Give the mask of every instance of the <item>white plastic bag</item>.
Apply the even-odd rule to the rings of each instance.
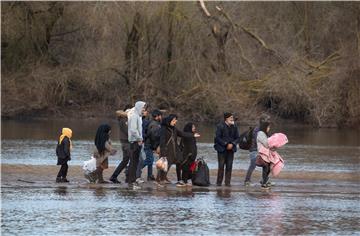
[[[156,167],[161,170],[165,172],[167,172],[168,168],[168,162],[166,157],[161,157],[156,163]]]
[[[91,173],[95,171],[96,169],[96,159],[92,156],[91,155],[91,159],[87,161],[84,161],[83,170],[87,173]]]

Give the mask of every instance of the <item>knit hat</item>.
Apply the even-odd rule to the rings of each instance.
[[[224,115],[224,120],[225,120],[230,117],[234,115],[233,114],[229,112],[225,112]]]

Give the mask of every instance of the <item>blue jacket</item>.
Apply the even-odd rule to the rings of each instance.
[[[239,134],[238,129],[236,125],[232,125],[228,126],[225,122],[222,122],[217,125],[216,132],[214,140],[214,147],[217,152],[222,153],[226,151],[226,148],[227,144],[232,143],[233,147],[232,151],[235,152],[237,151],[237,145],[239,142]]]

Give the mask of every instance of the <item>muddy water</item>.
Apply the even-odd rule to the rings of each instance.
[[[75,184],[60,186],[53,183],[38,185],[5,184],[1,189],[1,231],[2,235],[79,235],[139,235],[144,234],[157,235],[161,234],[224,235],[262,235],[360,235],[360,208],[359,183],[335,181],[310,181],[282,180],[270,191],[261,191],[257,186],[247,190],[242,187],[184,190],[173,187],[166,190],[159,190],[147,187],[138,191],[129,191],[124,188],[110,187],[92,187]],[[1,163],[54,165],[56,161],[54,153],[59,131],[64,126],[72,128],[74,132],[74,148],[71,165],[81,165],[91,154],[96,127],[102,122],[93,120],[67,122],[61,121],[2,121]],[[314,129],[301,127],[277,127],[276,131],[282,131],[288,135],[290,143],[279,151],[286,161],[286,170],[350,172],[358,173],[360,169],[359,148],[359,132],[355,130]],[[199,155],[206,158],[211,168],[216,168],[216,155],[212,146],[214,125],[199,126],[202,136],[199,142]],[[234,169],[246,169],[248,164],[247,152],[237,152]],[[121,148],[117,138],[117,121],[108,121],[113,127],[113,138],[117,150]],[[121,160],[121,152],[110,161],[113,166]]]
[[[59,120],[55,121],[2,121],[2,163],[15,164],[53,165],[56,161],[55,152],[56,143],[61,127],[68,127],[72,128],[74,133],[73,142],[74,148],[70,165],[80,165],[91,156],[94,147],[93,140],[98,125],[104,122],[110,123],[113,128],[112,138],[115,146],[118,150],[122,149],[118,140],[118,127],[116,121],[112,120],[108,121],[90,120],[81,121],[63,121]],[[274,127],[273,132],[283,132],[287,134],[290,141],[291,142],[279,151],[286,161],[286,170],[315,171],[355,172],[360,170],[360,139],[359,130],[349,129],[315,129],[307,127]],[[199,126],[198,129],[202,136],[199,140],[199,155],[205,158],[208,162],[210,168],[217,169],[217,155],[213,147],[214,125],[207,125],[205,126]],[[240,151],[235,154],[234,169],[246,169],[249,162],[247,151]],[[119,150],[118,154],[110,159],[110,165],[117,165],[122,158],[122,154]],[[239,126],[241,131],[245,130],[248,128]],[[180,123],[179,127],[183,127]]]

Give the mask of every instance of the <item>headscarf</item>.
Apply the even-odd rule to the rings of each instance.
[[[192,128],[194,124],[190,122],[186,124],[183,129],[184,132],[188,132],[192,133]]]
[[[60,137],[59,138],[59,144],[61,144],[64,138],[67,137],[69,139],[70,143],[70,149],[72,149],[72,144],[71,140],[72,134],[72,130],[69,128],[62,128],[62,133]]]
[[[109,139],[109,132],[111,129],[111,127],[110,126],[106,124],[103,124],[99,126],[97,130],[95,140],[95,144],[99,153],[99,154],[103,154],[105,150],[105,144]]]
[[[175,118],[177,118],[177,115],[173,114],[168,115],[166,118],[163,119],[162,124],[163,125],[170,127],[174,127],[170,125],[171,121]]]

